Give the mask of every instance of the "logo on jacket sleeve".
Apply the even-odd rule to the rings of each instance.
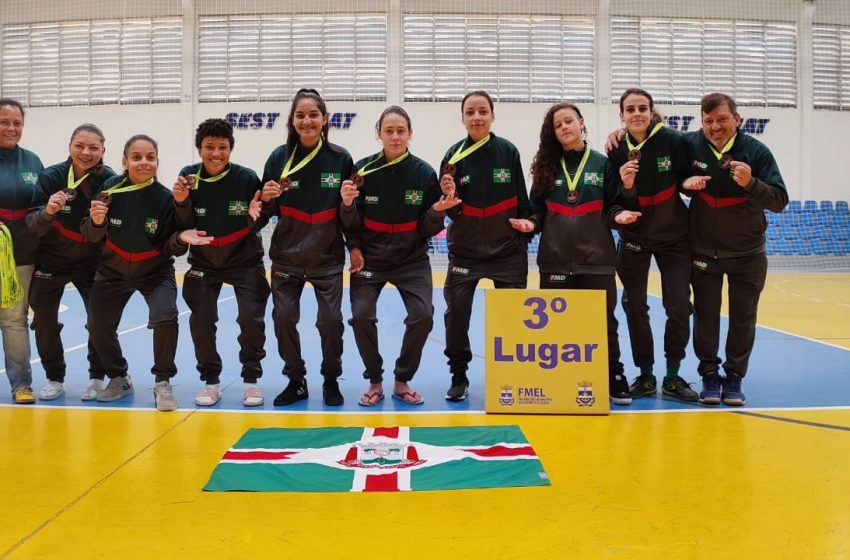
[[[692,163],[692,167],[705,171],[708,167],[707,164],[698,160],[694,160]]]
[[[670,171],[672,167],[672,164],[670,156],[666,156],[657,158],[657,167],[659,172],[663,172]]]
[[[511,183],[512,178],[510,169],[502,168],[496,168],[492,170],[493,178],[493,183]]]
[[[248,209],[248,201],[240,201],[228,201],[228,215],[233,216],[240,216],[247,215]]]
[[[25,184],[33,186],[37,184],[38,176],[36,173],[30,172],[24,172],[20,175],[22,179]]]
[[[405,190],[404,199],[404,203],[407,205],[421,206],[423,202],[423,197],[424,191],[420,190],[409,190]]]
[[[152,235],[156,233],[158,226],[158,220],[153,218],[146,218],[144,227],[146,232],[147,233]]]
[[[584,177],[584,186],[595,186],[599,187],[603,186],[604,182],[604,174],[601,172],[585,172]]]
[[[197,207],[193,208],[196,215],[196,216],[201,217],[205,216],[206,214],[207,209],[205,208],[200,208]]]
[[[323,188],[333,189],[339,187],[341,183],[341,173],[321,173],[320,186]]]

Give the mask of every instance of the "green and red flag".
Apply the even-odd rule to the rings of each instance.
[[[539,459],[517,425],[485,427],[398,427],[364,428],[359,427],[292,429],[278,428],[250,429],[224,455],[203,490],[216,491],[336,492],[438,490],[551,485]]]

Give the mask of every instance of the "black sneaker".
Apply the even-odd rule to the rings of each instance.
[[[657,382],[655,376],[651,375],[640,375],[634,379],[633,383],[629,388],[629,392],[632,398],[640,398],[646,396],[651,396],[655,394],[657,390]]]
[[[699,402],[706,404],[713,405],[720,404],[721,400],[721,389],[723,384],[723,380],[719,374],[715,370],[715,372],[702,375],[702,390],[699,394]]]
[[[276,396],[273,402],[274,406],[286,406],[308,398],[308,392],[306,380],[303,378],[297,378],[291,377],[287,386],[280,394]]]
[[[628,382],[625,376],[621,374],[611,375],[609,379],[609,389],[610,399],[613,404],[620,405],[630,405],[632,402],[632,397],[630,393]]]
[[[344,399],[339,388],[338,382],[336,378],[326,378],[323,384],[323,397],[324,403],[328,406],[340,406],[344,404]]]
[[[459,402],[464,401],[469,394],[469,382],[467,376],[464,374],[454,374],[452,377],[452,383],[446,394],[445,399],[452,402]]]
[[[746,402],[745,396],[741,388],[743,378],[735,374],[728,374],[723,381],[722,388],[722,400],[725,405],[732,406],[743,406]]]
[[[662,384],[662,392],[663,394],[685,402],[695,402],[699,400],[699,396],[697,394],[684,379],[677,375],[670,378],[665,378]]]

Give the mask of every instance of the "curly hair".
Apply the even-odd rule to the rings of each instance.
[[[195,141],[195,145],[197,149],[201,148],[204,138],[210,137],[215,138],[222,138],[228,140],[231,151],[235,144],[235,140],[233,132],[233,127],[230,123],[223,119],[217,118],[211,118],[202,122],[198,127],[196,131]]]
[[[574,104],[565,102],[554,105],[548,110],[544,118],[540,134],[540,141],[538,150],[534,157],[531,167],[531,171],[533,182],[533,189],[542,195],[548,195],[554,188],[555,177],[563,150],[562,145],[555,135],[554,122],[554,115],[559,111],[565,109],[572,109],[581,120],[583,117],[578,107]],[[582,132],[586,133],[583,124]]]

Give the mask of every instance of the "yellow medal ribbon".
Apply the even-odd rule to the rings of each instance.
[[[67,180],[67,190],[75,190],[89,175],[89,173],[84,174],[83,177],[75,181],[74,176],[74,169],[72,164],[69,169]]]
[[[201,163],[196,173],[190,175],[195,178],[193,186],[192,185],[193,190],[198,188],[198,186],[201,181],[211,183],[219,181],[227,176],[231,168],[230,163],[228,166],[223,172],[215,176],[205,178],[201,177],[201,172],[204,168],[203,163]]]
[[[291,166],[294,160],[295,155],[297,151],[297,146],[293,151],[282,171],[280,178],[281,180],[298,171],[303,168],[318,154],[322,147],[323,143],[321,139],[320,139],[315,149],[293,168]]]
[[[644,141],[637,145],[636,146],[632,144],[628,134],[626,134],[626,141],[629,151],[640,151],[644,144],[662,129],[665,125],[659,121]]]
[[[709,142],[709,146],[711,150],[719,162],[725,153],[731,150],[737,137],[737,132],[725,145],[720,152],[716,150],[711,142]]]
[[[17,272],[14,256],[13,242],[10,231],[6,225],[0,225],[0,308],[7,309],[14,307],[20,301],[23,296],[23,292]]]
[[[406,149],[405,153],[391,161],[377,168],[366,170],[369,166],[378,161],[384,156],[384,151],[380,152],[377,158],[369,162],[356,172],[357,174],[363,177],[369,174],[397,164],[406,159],[411,154]]]
[[[589,158],[590,151],[589,147],[585,144],[585,152],[575,174],[572,179],[567,171],[564,159],[562,155],[560,162],[567,182],[568,189],[570,192],[575,191],[578,185],[578,181]]]
[[[142,183],[123,186],[128,182],[128,178],[124,178],[121,182],[103,192],[107,194],[116,194],[135,191],[143,189],[154,183],[156,177],[153,177]]]
[[[469,147],[464,150],[465,140],[458,149],[453,156],[449,159],[448,164],[453,165],[460,161],[477,150],[490,141],[491,136],[489,134]]]

